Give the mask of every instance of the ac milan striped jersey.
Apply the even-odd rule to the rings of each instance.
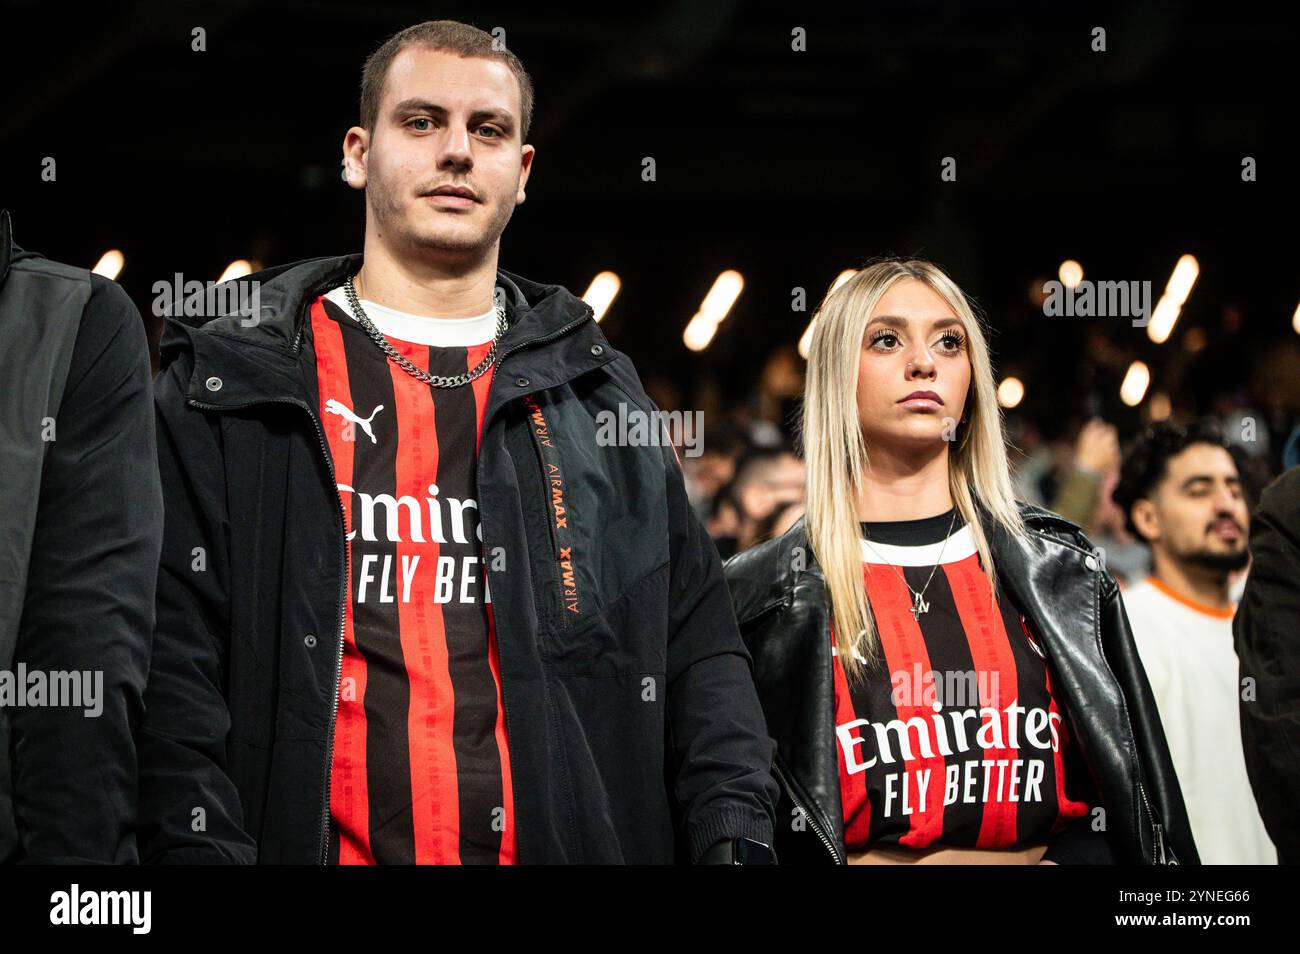
[[[343,654],[330,777],[330,863],[347,864],[400,863],[514,863],[515,857],[514,813],[499,666],[476,499],[476,455],[492,371],[458,388],[433,388],[405,372],[383,352],[354,319],[341,288],[314,301],[309,321],[319,408],[343,508],[348,550],[348,593],[344,605]],[[495,329],[495,313],[471,319],[431,319],[394,312],[366,302],[366,313],[405,358],[433,374],[452,375],[474,368],[485,356]]]
[[[880,639],[873,666],[851,688],[838,656],[834,658],[835,717],[846,847],[855,851],[880,843],[919,849],[932,845],[988,849],[1021,847],[1044,842],[1069,822],[1088,813],[1081,765],[1069,745],[1064,716],[1053,696],[1047,663],[1024,618],[1003,594],[994,601],[969,529],[952,512],[920,520],[862,524],[864,581]]]

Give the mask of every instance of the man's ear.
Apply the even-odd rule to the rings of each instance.
[[[530,145],[524,145],[521,150],[521,168],[516,200],[516,204],[522,204],[526,198],[525,187],[529,177],[536,149]]]
[[[365,189],[368,180],[367,169],[367,160],[369,144],[369,134],[364,128],[354,126],[347,131],[343,145],[342,180],[354,189]]]
[[[1142,498],[1134,502],[1131,512],[1132,521],[1143,538],[1150,542],[1154,542],[1160,538],[1160,522],[1154,506],[1150,500]]]

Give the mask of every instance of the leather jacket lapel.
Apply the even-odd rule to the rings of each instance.
[[[1115,820],[1137,840],[1140,814],[1135,750],[1122,690],[1106,659],[1101,630],[1100,610],[1102,577],[1099,558],[1044,532],[1031,529],[1019,540],[1000,527],[988,527],[998,585],[1004,587],[1026,619],[1033,634],[1040,639],[1051,668],[1053,693],[1067,717],[1070,734],[1067,744],[1077,745],[1103,799],[1115,811],[1128,807],[1127,817]]]

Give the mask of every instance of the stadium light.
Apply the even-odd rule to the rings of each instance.
[[[694,351],[703,351],[709,346],[722,320],[726,317],[744,287],[744,277],[736,270],[728,270],[720,273],[695,314],[683,331],[683,341],[688,348]]]
[[[1184,254],[1176,264],[1164,292],[1154,308],[1147,330],[1150,340],[1158,344],[1164,343],[1171,334],[1189,294],[1199,275],[1199,265],[1196,258],[1189,254]]]
[[[1025,389],[1022,381],[1016,377],[1010,375],[1000,383],[997,390],[997,398],[1000,405],[1005,408],[1015,408],[1022,402],[1025,393]]]
[[[618,275],[612,271],[602,271],[594,277],[582,297],[593,309],[595,322],[600,322],[619,293],[621,286],[621,281]]]
[[[239,259],[231,262],[222,273],[218,280],[219,283],[245,276],[252,273],[253,269],[250,261],[243,259]]]
[[[1071,259],[1063,262],[1060,266],[1058,272],[1059,279],[1063,286],[1072,289],[1077,287],[1083,278],[1084,272],[1080,263]]]
[[[1150,383],[1150,372],[1148,366],[1141,361],[1136,360],[1131,363],[1121,384],[1120,393],[1121,400],[1128,406],[1135,407],[1140,404]]]
[[[124,255],[120,250],[112,249],[102,255],[92,270],[93,274],[98,274],[111,280],[115,280],[124,267]]]

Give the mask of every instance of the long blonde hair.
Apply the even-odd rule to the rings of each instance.
[[[966,403],[967,421],[949,452],[950,491],[958,512],[970,528],[981,562],[995,589],[996,582],[989,544],[983,529],[979,507],[1010,532],[1021,535],[1025,530],[1014,496],[990,356],[982,324],[959,287],[937,266],[921,259],[890,259],[872,262],[827,294],[819,306],[810,346],[801,430],[807,467],[806,533],[811,550],[823,570],[830,601],[837,653],[849,679],[860,678],[877,653],[878,635],[865,590],[856,507],[868,458],[856,400],[860,357],[866,325],[879,300],[897,281],[911,278],[923,283],[945,301],[964,327],[971,370],[971,391]]]

